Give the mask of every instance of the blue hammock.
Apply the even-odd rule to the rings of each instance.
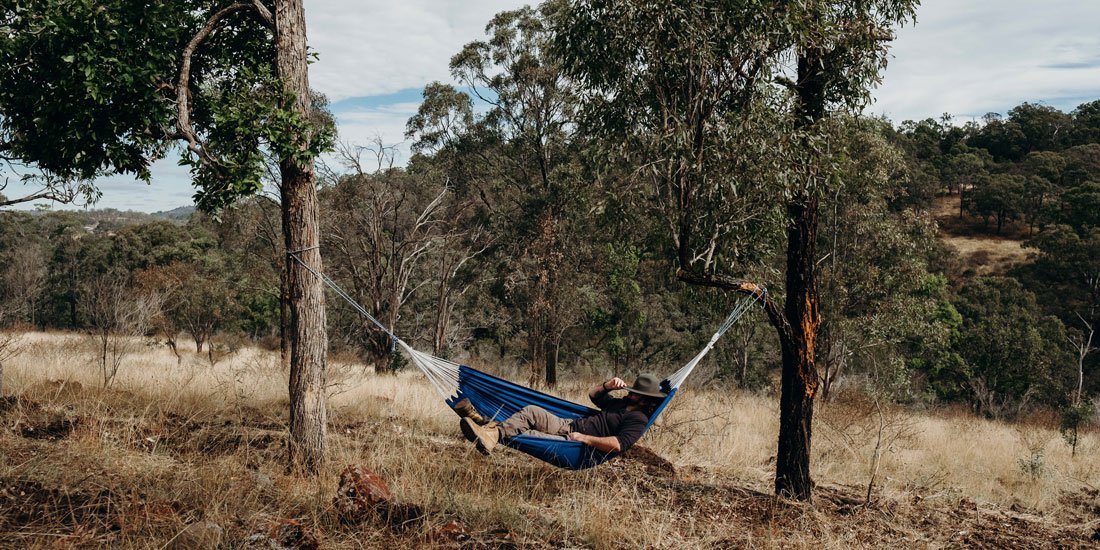
[[[559,418],[574,419],[598,413],[598,410],[531,389],[488,374],[461,364],[458,368],[458,393],[445,401],[452,407],[461,399],[468,398],[473,406],[485,415],[502,422],[526,406],[533,405],[541,407]],[[603,452],[577,441],[521,435],[502,440],[505,445],[540,459],[555,466],[573,470],[583,469],[598,465],[618,455],[620,453]],[[677,391],[671,388],[667,380],[661,386],[668,394],[650,417],[646,430],[650,427]]]
[[[405,342],[395,338],[395,345],[399,345],[435,386],[448,405],[452,406],[465,397],[480,413],[502,422],[527,405],[536,405],[561,418],[574,419],[598,413],[595,409],[537,391],[466,366],[414,350]],[[558,467],[575,470],[596,466],[620,454],[601,451],[577,441],[522,435],[504,439],[503,444]],[[707,344],[687,364],[664,380],[660,385],[667,395],[650,417],[643,433],[649,429],[671,401],[686,378],[713,347],[723,334],[763,296],[749,296],[739,302]]]
[[[450,406],[467,397],[478,411],[502,422],[527,405],[536,405],[561,418],[574,419],[598,413],[598,410],[534,390],[459,364],[415,350],[395,335],[328,277],[305,264],[294,252],[287,254],[320,279],[360,314],[372,322],[391,337],[395,348],[400,347],[424,374]],[[524,435],[520,435],[502,441],[508,446],[558,467],[575,470],[596,466],[620,454],[600,451],[581,442]],[[743,297],[703,349],[685,365],[662,382],[662,390],[668,394],[648,420],[646,432],[671,401],[681,384],[726,331],[757,302],[764,303],[767,291],[761,287],[756,294]]]

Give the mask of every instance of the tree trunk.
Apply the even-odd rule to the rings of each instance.
[[[110,381],[107,364],[109,339],[110,335],[107,330],[102,330],[100,334],[101,344],[100,353],[101,351],[101,370],[103,377],[103,386],[104,388],[108,387]]]
[[[535,318],[532,323],[531,333],[528,337],[528,349],[530,357],[530,370],[529,385],[535,387],[544,382],[545,353],[546,349],[544,336],[542,334],[542,322],[541,318]]]
[[[788,214],[785,317],[788,325],[787,330],[779,330],[782,352],[782,372],[780,410],[780,425],[776,463],[775,489],[777,495],[809,502],[812,497],[812,482],[809,471],[813,404],[819,382],[815,361],[815,345],[820,322],[815,268],[818,215],[818,200],[813,194],[819,177],[811,164],[805,168],[804,191],[790,199],[787,205]],[[827,81],[824,65],[824,52],[814,47],[799,54],[796,116],[801,130],[809,130],[825,116],[825,92]]]
[[[282,372],[289,372],[290,368],[291,347],[290,342],[289,313],[289,300],[288,275],[290,267],[288,263],[293,261],[287,258],[284,261],[283,267],[280,271],[280,290],[279,319],[280,357],[280,361],[282,368]]]
[[[450,300],[450,289],[449,278],[450,267],[446,261],[446,254],[444,254],[444,258],[441,262],[439,285],[437,289],[438,295],[436,307],[435,329],[433,339],[433,354],[438,356],[442,353],[446,339],[447,328],[449,320]]]
[[[312,474],[318,473],[324,464],[327,415],[325,393],[325,375],[327,344],[325,304],[322,282],[301,264],[289,261],[288,277],[291,347],[289,392],[290,396],[290,459],[292,465]],[[319,243],[319,221],[315,173],[311,162],[302,160],[298,154],[280,160],[283,229],[286,248],[317,273],[323,271]],[[293,105],[287,105],[303,120],[310,119],[311,101],[307,70],[306,29],[302,0],[275,0],[277,71],[286,91],[293,95]],[[299,140],[299,148],[306,148],[309,136],[285,136]]]
[[[556,338],[546,338],[545,363],[545,380],[548,387],[555,387],[557,380],[557,369],[560,346],[560,339]]]
[[[182,365],[182,357],[179,351],[175,336],[171,334],[172,330],[170,328],[166,328],[162,326],[158,330],[165,335],[165,344],[170,349],[177,360],[177,365]]]
[[[736,375],[736,379],[738,387],[744,389],[746,388],[746,383],[749,360],[749,352],[747,348],[743,348],[740,354],[738,370]]]
[[[820,322],[814,264],[817,221],[817,200],[808,197],[787,206],[789,215],[785,315],[790,327],[789,333],[781,336],[782,358],[782,374],[780,412],[780,426],[776,464],[775,488],[778,495],[805,501],[811,500],[812,482],[809,472],[813,402],[818,386],[818,378],[815,362],[815,340]]]

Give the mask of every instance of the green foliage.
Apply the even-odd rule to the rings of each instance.
[[[1011,120],[1005,121],[998,113],[989,113],[983,118],[984,125],[968,140],[968,144],[988,151],[996,162],[1009,161],[1019,161],[1028,151],[1025,135],[1018,122]]]
[[[1029,456],[1025,458],[1018,459],[1018,463],[1022,473],[1029,477],[1033,481],[1038,481],[1047,475],[1047,467],[1045,461],[1043,449],[1039,449],[1031,450]]]
[[[423,92],[423,100],[416,114],[407,121],[406,137],[416,139],[411,148],[414,154],[438,154],[449,148],[456,146],[458,140],[466,136],[474,124],[473,103],[469,95],[458,91],[452,86],[433,81],[426,86]]]
[[[904,192],[906,184],[904,158],[899,150],[887,142],[882,123],[853,120],[842,145],[847,153],[838,164],[838,172],[844,184],[823,201],[818,250],[823,259],[819,264],[822,329],[817,345],[819,370],[822,376],[824,397],[828,399],[831,386],[840,376],[856,374],[868,375],[875,382],[895,389],[894,397],[905,398],[910,386],[905,364],[906,354],[929,352],[912,347],[927,348],[945,340],[951,327],[935,314],[944,300],[944,278],[929,273],[929,257],[935,246],[936,231],[928,216],[914,210],[892,210],[896,197]]]
[[[9,155],[35,163],[45,171],[67,178],[90,178],[103,173],[134,173],[147,180],[149,158],[163,155],[166,143],[156,135],[172,116],[172,104],[158,87],[177,69],[178,44],[184,40],[194,19],[188,2],[135,3],[124,0],[59,2],[55,0],[7,1],[0,4],[0,73],[0,135]]]
[[[1095,181],[1100,180],[1100,143],[1094,142],[1080,145],[1067,149],[1062,154],[1066,164],[1062,174],[1062,186],[1067,187],[1074,187],[1089,181]]]
[[[1020,147],[1024,152],[1061,150],[1070,143],[1074,121],[1071,116],[1049,106],[1033,104],[1026,102],[1009,110],[1009,122],[1018,125],[1023,138],[1023,143]]]
[[[1092,401],[1086,399],[1076,404],[1069,404],[1062,408],[1060,416],[1060,427],[1061,433],[1066,443],[1070,445],[1074,454],[1078,443],[1081,430],[1090,424],[1096,413],[1095,407]]]
[[[1006,223],[1017,219],[1024,209],[1023,200],[1027,186],[1028,180],[1022,176],[1016,175],[1004,175],[986,176],[982,175],[973,180],[973,189],[963,193],[964,208],[972,214],[984,218],[987,224],[990,219],[996,220],[997,232],[1000,233]]]
[[[543,15],[530,7],[496,14],[486,27],[486,39],[469,42],[450,60],[451,73],[487,110],[474,114],[472,98],[450,87],[436,84],[425,89],[425,101],[406,127],[418,154],[430,153],[461,196],[478,197],[485,224],[499,237],[487,265],[499,276],[489,287],[493,310],[509,314],[492,316],[496,327],[481,333],[501,335],[522,332],[526,337],[524,356],[536,370],[545,366],[549,382],[568,332],[591,304],[591,272],[582,267],[600,247],[584,237],[591,235],[592,192],[586,167],[582,165],[575,125],[576,94],[548,47],[552,36]]]
[[[1063,395],[1068,371],[1065,367],[1073,362],[1061,344],[1065,337],[1064,327],[1057,318],[1036,313],[1039,309],[1035,296],[1014,279],[992,277],[975,279],[960,290],[956,306],[963,320],[954,349],[965,362],[960,371],[946,373],[955,378],[956,383],[970,391],[972,403],[980,413],[997,417],[1017,413],[1033,399],[1048,403]]]
[[[1087,232],[1092,229],[1100,228],[1100,181],[1090,181],[1066,190],[1062,196],[1062,205],[1057,214],[1058,220],[1062,223],[1073,227],[1082,232]]]
[[[289,108],[294,99],[275,78],[273,35],[246,4],[216,23],[216,29],[192,54],[189,78],[180,82],[181,59],[186,46],[223,4],[202,0],[162,2],[32,0],[0,3],[0,99],[0,153],[40,169],[48,179],[87,180],[105,174],[132,174],[149,181],[149,165],[178,143],[185,144],[182,163],[191,166],[199,207],[217,212],[240,198],[259,191],[265,151],[279,160],[292,157],[308,162],[332,145],[335,130],[330,117],[315,115],[306,120]],[[182,125],[180,111],[186,113],[191,123]],[[85,193],[93,197],[96,191],[86,187]]]
[[[1100,100],[1096,100],[1091,102],[1081,104],[1071,113],[1076,124],[1076,137],[1075,141],[1079,144],[1100,143]]]
[[[629,359],[636,351],[636,335],[644,330],[647,319],[643,306],[643,292],[638,280],[641,257],[641,251],[638,247],[628,244],[608,243],[606,249],[604,275],[606,283],[604,293],[605,299],[597,301],[597,305],[587,313],[591,331],[604,334],[606,351],[616,362],[629,363]]]
[[[1047,228],[1033,239],[1027,242],[1027,246],[1037,249],[1039,253],[1034,263],[1019,270],[1019,278],[1033,283],[1048,310],[1055,313],[1067,323],[1076,323],[1076,315],[1080,314],[1091,323],[1096,323],[1100,312],[1100,228],[1087,228],[1079,232],[1067,225],[1056,225]]]

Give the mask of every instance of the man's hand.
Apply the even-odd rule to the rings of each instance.
[[[603,387],[605,391],[611,391],[626,388],[627,386],[626,382],[620,378],[616,377],[603,382]]]
[[[621,451],[621,447],[617,437],[614,436],[600,437],[593,436],[577,432],[570,432],[567,436],[569,440],[577,441],[604,452],[617,452]]]
[[[607,392],[616,390],[626,388],[628,384],[620,378],[615,377],[594,386],[590,389],[589,396],[593,401],[595,403],[599,404],[597,400],[605,396]]]

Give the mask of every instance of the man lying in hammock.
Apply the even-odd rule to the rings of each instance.
[[[499,424],[480,414],[466,398],[454,404],[454,410],[461,416],[460,427],[465,437],[476,444],[476,448],[484,454],[489,454],[501,440],[520,435],[578,441],[604,452],[623,452],[635,443],[643,433],[650,417],[667,395],[661,391],[659,379],[649,374],[641,374],[630,387],[620,378],[612,378],[592,388],[589,393],[590,400],[602,410],[594,414],[576,419],[562,419],[535,405],[528,405]],[[609,392],[624,389],[628,392],[623,398],[613,398]]]

